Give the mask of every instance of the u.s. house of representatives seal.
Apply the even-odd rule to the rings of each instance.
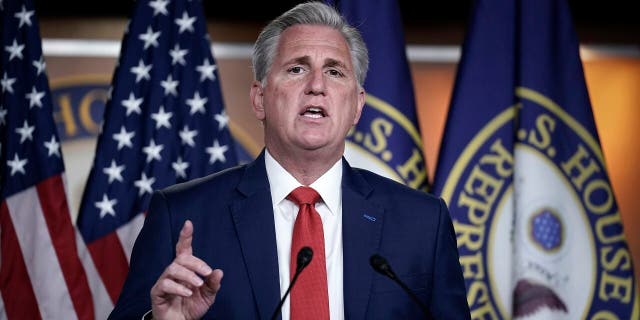
[[[427,186],[427,172],[423,155],[421,138],[416,124],[408,118],[394,106],[367,92],[365,110],[364,110],[357,126],[348,133],[345,156],[351,165],[372,171],[417,189],[426,190]]]
[[[465,213],[453,217],[461,263],[473,319],[638,319],[637,289],[633,279],[632,260],[624,238],[621,219],[611,186],[608,180],[601,150],[596,137],[560,106],[539,93],[527,88],[518,88],[515,93],[521,102],[514,106],[507,106],[481,129],[463,150],[445,183],[442,195],[453,211]]]

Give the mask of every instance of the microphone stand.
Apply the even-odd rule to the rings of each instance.
[[[370,264],[374,270],[382,274],[391,279],[399,285],[409,296],[420,308],[424,314],[426,319],[432,319],[431,315],[428,309],[419,299],[396,275],[393,271],[385,258],[377,254],[375,254],[370,257]]]
[[[283,305],[286,299],[294,285],[297,279],[301,273],[310,263],[313,257],[313,252],[311,248],[306,246],[301,248],[297,255],[296,267],[296,271],[292,279],[290,284],[275,310],[272,316],[271,320],[276,320],[281,311]]]

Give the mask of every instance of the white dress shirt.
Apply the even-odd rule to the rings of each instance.
[[[342,171],[342,159],[340,159],[324,174],[317,180],[309,186],[317,191],[322,199],[315,206],[322,220],[324,234],[330,319],[335,320],[344,320],[343,289],[343,257],[342,234],[342,191],[341,187]],[[302,185],[273,158],[267,150],[265,154],[266,170],[270,186],[275,225],[281,297],[285,294],[290,282],[290,254],[294,223],[299,209],[297,205],[286,198],[291,191]],[[287,298],[282,309],[282,320],[290,320],[290,299]]]

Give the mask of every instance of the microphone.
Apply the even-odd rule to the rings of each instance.
[[[294,275],[289,286],[284,295],[280,301],[272,316],[271,320],[275,320],[280,313],[283,305],[285,301],[296,281],[298,277],[301,273],[310,263],[313,257],[313,251],[310,247],[306,246],[301,248],[297,255],[296,266],[296,270]]]
[[[429,311],[427,308],[409,288],[398,278],[385,258],[377,254],[375,254],[370,257],[370,264],[374,270],[383,275],[391,279],[399,285],[422,310],[424,314],[426,319],[432,319]]]

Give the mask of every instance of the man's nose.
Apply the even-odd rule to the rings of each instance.
[[[315,70],[309,74],[307,83],[307,87],[305,91],[306,94],[315,95],[325,95],[326,86],[324,74],[323,70]]]

